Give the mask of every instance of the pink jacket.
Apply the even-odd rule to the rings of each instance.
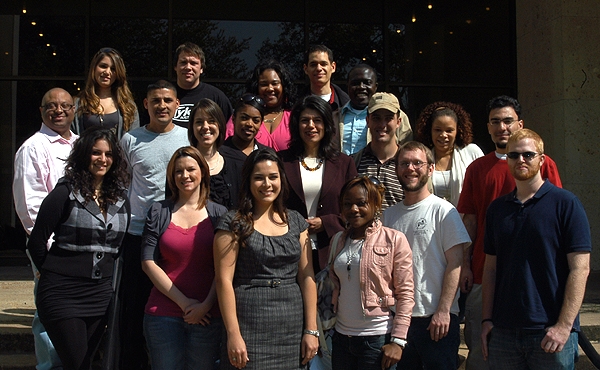
[[[378,221],[366,230],[366,238],[364,242],[360,266],[361,301],[364,315],[371,316],[388,315],[391,307],[395,306],[395,313],[391,336],[405,339],[409,328],[414,301],[414,290],[412,260],[412,252],[404,234],[396,230],[385,227]],[[340,286],[340,282],[331,265],[330,268],[330,275],[336,286],[331,299],[336,313]],[[343,249],[348,232],[344,230],[342,235],[339,239],[332,262]]]

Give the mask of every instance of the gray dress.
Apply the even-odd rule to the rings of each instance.
[[[247,348],[249,360],[245,369],[278,370],[306,368],[301,365],[301,343],[304,326],[303,303],[300,288],[296,281],[301,250],[299,239],[300,233],[308,228],[308,224],[298,212],[289,210],[288,214],[289,232],[281,236],[265,236],[255,230],[248,239],[245,247],[240,248],[236,265],[233,282],[236,301],[237,315],[241,333]],[[217,229],[230,231],[230,223],[236,211],[230,211],[220,219]],[[228,358],[225,334],[221,357],[221,369],[233,369]]]

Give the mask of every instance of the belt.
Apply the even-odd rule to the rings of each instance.
[[[237,279],[234,281],[234,285],[251,285],[246,289],[253,287],[268,287],[275,288],[279,286],[296,284],[296,279],[284,279],[274,278],[272,279]]]

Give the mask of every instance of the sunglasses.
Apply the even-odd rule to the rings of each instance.
[[[382,185],[382,184],[378,178],[372,175],[370,175],[362,174],[355,177],[356,178],[360,178],[367,179],[372,182],[375,186],[379,186]]]
[[[254,102],[260,106],[265,107],[266,107],[266,105],[264,101],[261,97],[251,94],[245,94],[239,99],[244,102],[244,104],[250,105]]]
[[[524,160],[529,161],[536,157],[539,153],[529,151],[521,153],[517,152],[508,152],[506,157],[513,160],[517,160],[520,156],[522,156]]]

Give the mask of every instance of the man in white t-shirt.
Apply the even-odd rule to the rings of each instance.
[[[463,250],[471,241],[459,214],[452,204],[434,195],[428,190],[427,183],[433,173],[434,167],[433,155],[429,149],[421,143],[412,141],[403,145],[398,151],[396,159],[396,173],[404,191],[404,200],[389,208],[383,213],[383,224],[400,231],[405,234],[413,252],[413,270],[415,289],[415,303],[407,339],[407,343],[397,367],[404,369],[427,369],[454,370],[458,367],[457,354],[460,341],[458,315],[458,287]]]

